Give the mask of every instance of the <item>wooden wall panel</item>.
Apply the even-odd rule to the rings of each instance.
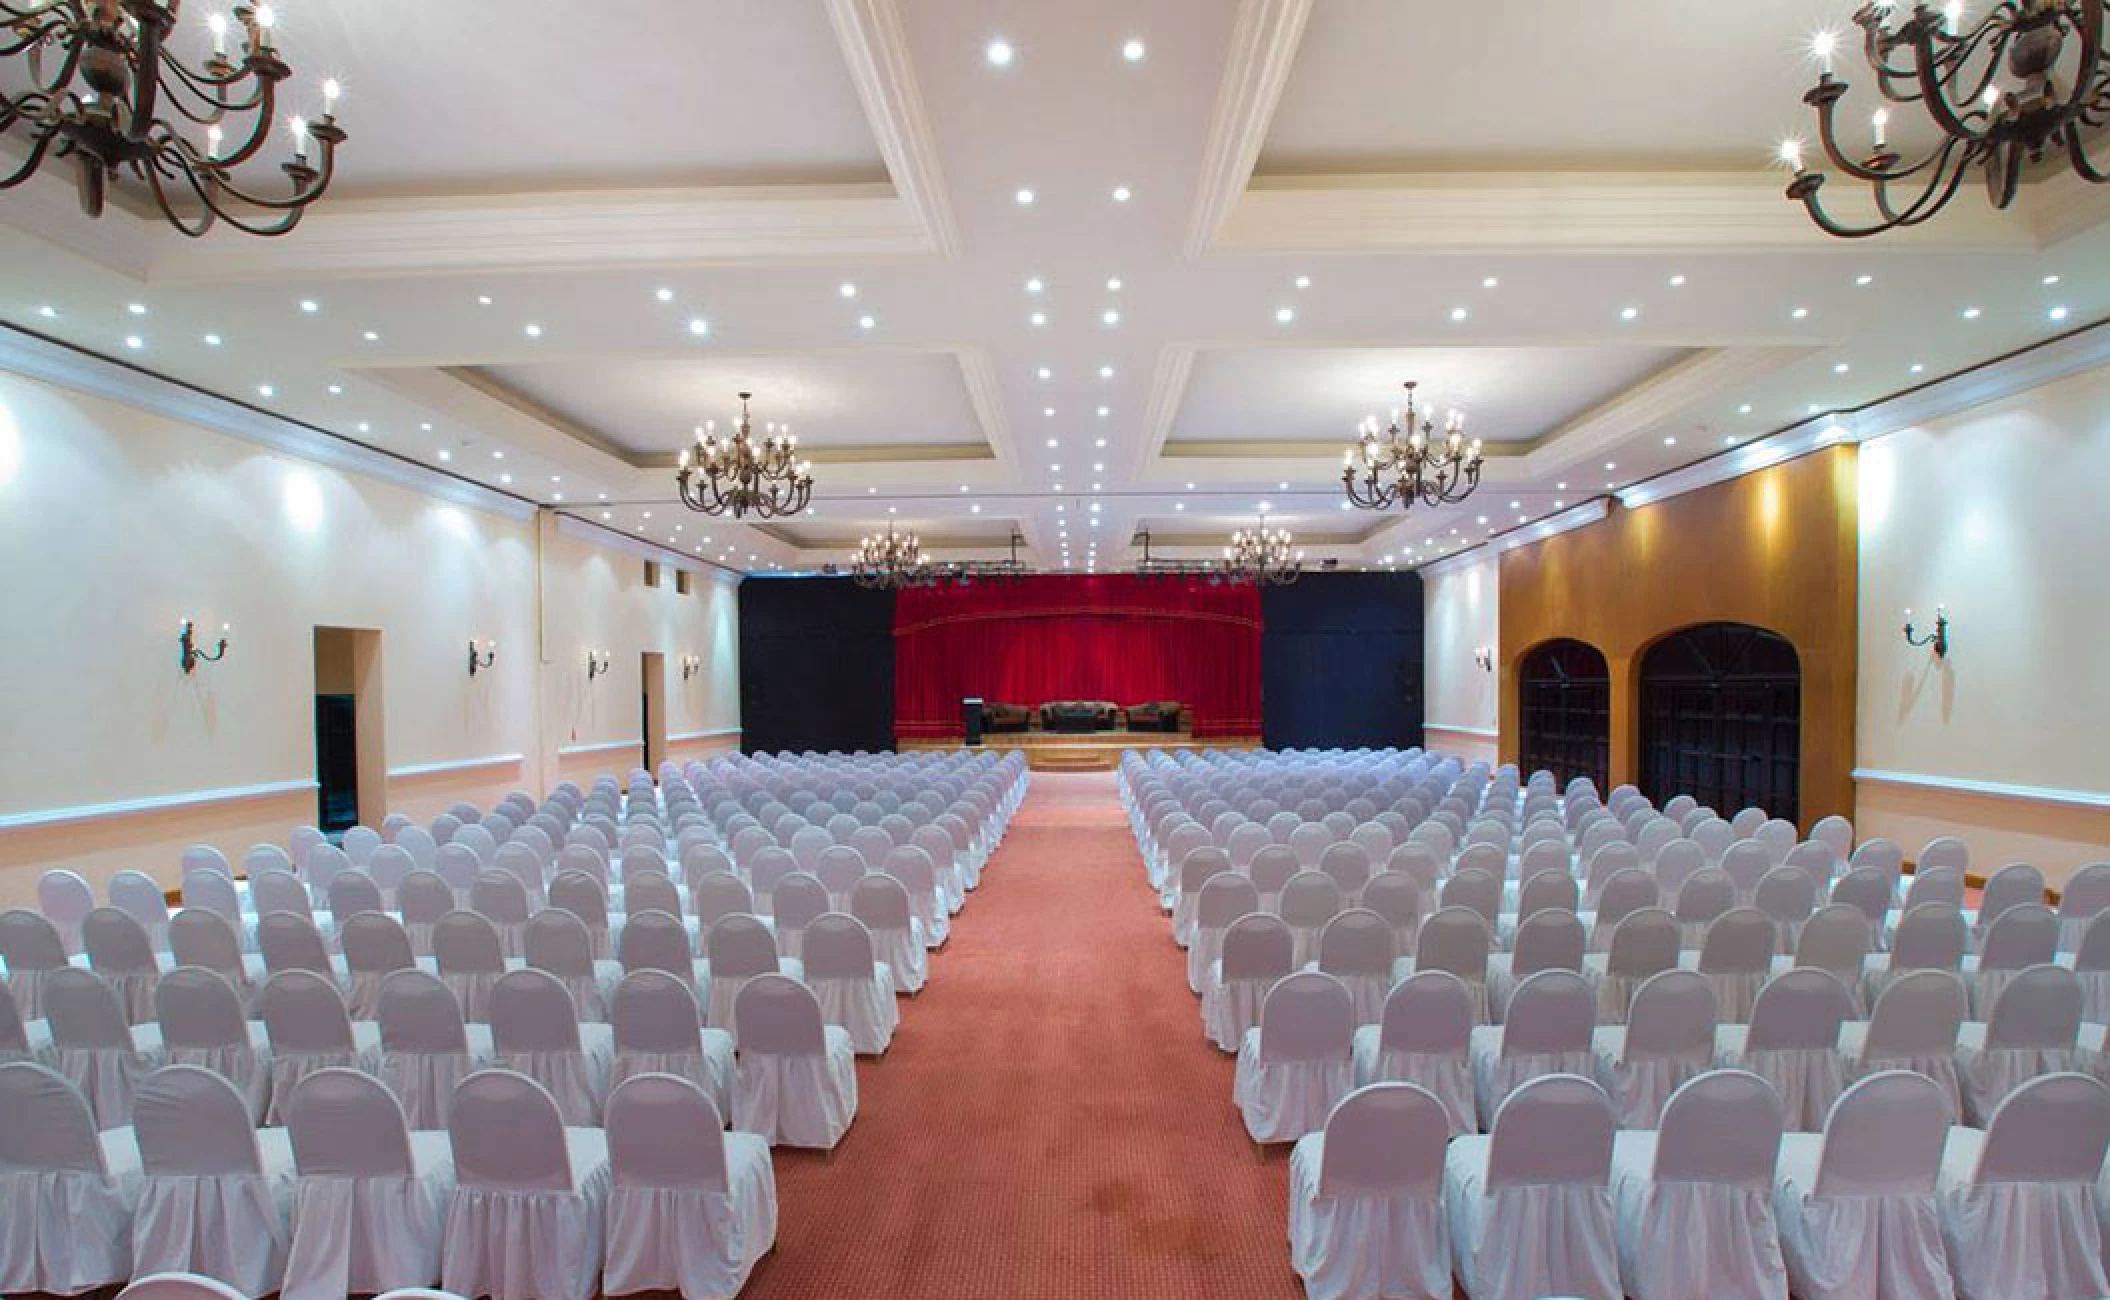
[[[1612,683],[1610,777],[1614,784],[1636,780],[1639,760],[1638,668],[1643,651],[1666,634],[1700,622],[1733,621],[1758,625],[1785,636],[1799,652],[1802,670],[1800,804],[1804,827],[1827,814],[1854,812],[1857,549],[1856,448],[1836,447],[1632,511],[1615,505],[1606,520],[1504,554],[1499,585],[1502,674],[1502,758],[1514,762],[1519,732],[1517,669],[1525,651],[1552,637],[1572,637],[1597,647],[1607,658]]]

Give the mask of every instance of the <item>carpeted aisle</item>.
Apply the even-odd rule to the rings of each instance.
[[[1150,895],[1110,774],[1036,774],[1027,803],[933,965],[933,981],[918,998],[903,1000],[903,1023],[886,1058],[860,1061],[860,1114],[834,1158],[779,1150],[776,1165],[782,1214],[777,1245],[742,1294],[761,1300],[837,1300],[841,1297],[1077,1298],[1302,1296],[1286,1248],[1286,1147],[1263,1161],[1246,1138],[1230,1097],[1233,1065],[1202,1038],[1197,1001],[1185,988],[1183,959]]]

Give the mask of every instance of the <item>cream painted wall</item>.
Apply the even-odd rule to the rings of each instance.
[[[512,788],[538,788],[556,781],[555,750],[575,727],[598,738],[637,737],[638,651],[704,655],[706,674],[668,690],[672,732],[738,728],[736,590],[701,574],[690,597],[643,587],[639,558],[554,534],[546,524],[461,507],[377,479],[316,464],[126,405],[0,372],[0,625],[10,629],[9,672],[0,686],[0,821],[18,814],[313,779],[314,626],[373,628],[383,635],[389,767],[395,769],[516,755],[520,758],[437,775],[390,774],[388,805],[421,817],[463,796],[483,803]],[[313,793],[298,789],[234,803],[0,831],[0,904],[27,898],[42,867],[71,864],[98,880],[125,865],[174,881],[180,848],[201,839],[233,854],[315,816]],[[545,712],[545,700],[565,702],[587,638],[616,653],[617,672],[595,686],[627,684],[627,711],[606,691],[606,712]],[[187,677],[178,669],[176,631],[180,617],[195,617],[208,642],[232,624],[228,657]],[[471,678],[465,665],[468,640],[497,639],[497,664]],[[590,771],[627,769],[634,754],[605,753]],[[549,665],[540,664],[538,633],[548,636]]]
[[[2013,859],[2037,862],[2056,881],[2084,862],[2110,859],[2110,691],[2104,686],[2104,647],[2110,644],[2110,516],[2102,496],[2110,477],[2110,370],[2098,368],[1950,417],[1862,444],[1859,481],[1860,572],[1857,823],[1862,834],[1896,838],[1910,854],[1934,834],[1958,833],[1971,842],[1974,870],[1987,871]],[[1944,603],[1953,621],[1947,660],[1906,645],[1900,630],[1908,605],[1922,624]],[[2002,793],[1898,784],[1875,774],[1988,784]],[[2068,792],[2065,802],[2029,797],[2044,790]]]
[[[1427,746],[1471,760],[1497,761],[1499,713],[1498,674],[1480,669],[1473,656],[1480,647],[1499,654],[1499,557],[1491,552],[1475,552],[1473,558],[1434,574],[1424,571],[1425,706]]]

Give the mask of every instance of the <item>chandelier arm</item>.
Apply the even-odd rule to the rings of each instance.
[[[1877,186],[1874,196],[1878,210],[1891,227],[1908,227],[1926,220],[1944,207],[1957,190],[1973,164],[1988,151],[1984,146],[1952,138],[1935,156],[1940,164],[1929,172],[1925,183],[1914,199],[1901,210],[1892,206],[1888,186]]]
[[[217,195],[232,199],[242,206],[291,217],[293,221],[268,233],[275,234],[285,233],[327,188],[333,175],[333,149],[325,142],[321,170],[293,163],[282,164],[282,168],[294,182],[294,191],[285,198],[272,198],[252,193],[232,183],[224,168],[216,166],[201,168],[193,162],[186,142],[182,148],[171,147],[165,140],[152,157],[157,161],[174,161],[179,172],[195,177],[201,170],[212,179],[211,189]],[[240,228],[255,233],[267,232],[244,222],[234,208],[201,194],[217,208],[220,216]]]
[[[172,177],[185,182],[196,196],[201,206],[194,225],[185,219],[172,201],[165,187],[165,178],[169,175],[158,165],[143,170],[157,205],[166,219],[182,234],[191,238],[203,237],[221,216],[207,192],[208,188],[197,175],[186,169],[178,169]]]
[[[2094,184],[2110,183],[2110,173],[2097,168],[2088,156],[2081,132],[2076,124],[2070,123],[2061,128],[2064,135],[2070,163],[2083,179]]]
[[[258,153],[269,136],[275,114],[277,82],[263,78],[258,84],[257,94],[250,100],[255,106],[248,137],[236,148],[213,162],[216,170],[231,169],[243,165]]]
[[[3,25],[20,34],[20,39],[7,44],[0,44],[0,57],[14,57],[25,53],[47,42],[57,43],[71,28],[71,24],[56,18],[36,23],[25,14]],[[70,70],[73,59],[69,57],[67,64]],[[15,12],[10,9],[8,13],[11,17]]]
[[[1827,233],[1844,238],[1861,238],[1922,223],[1940,211],[1953,196],[1967,172],[1967,164],[1960,164],[1947,171],[1931,177],[1917,198],[1899,213],[1867,226],[1851,226],[1834,218],[1822,207],[1818,186],[1796,186],[1790,188],[1790,196],[1800,199],[1813,221]],[[1882,212],[1892,212],[1884,199]]]
[[[1928,167],[1947,148],[1947,144],[1908,166],[1896,165],[1902,161],[1892,154],[1878,155],[1895,160],[1889,168],[1875,167],[1856,161],[1839,147],[1835,127],[1837,97],[1825,99],[1815,105],[1818,122],[1818,139],[1821,150],[1828,162],[1841,173],[1867,183],[1876,184],[1912,176]]]
[[[48,133],[36,138],[21,166],[14,171],[0,176],[0,189],[8,189],[20,184],[36,173],[46,154],[57,137]]]
[[[1951,60],[1946,72],[1940,66],[1946,56],[1938,56],[1934,49],[1935,27],[1930,23],[1916,23],[1913,37],[1917,58],[1917,70],[1922,102],[1938,127],[1948,136],[1975,140],[1983,137],[1968,124],[1967,118],[1977,115],[1969,110],[1960,116],[1948,97],[1950,84],[1964,65],[1960,59]],[[1969,40],[1974,46],[1992,22],[1991,18]],[[1955,56],[1965,43],[1952,39],[1948,53]],[[1989,81],[1993,72],[1989,71],[1979,90]],[[1998,70],[1995,58],[1992,70]]]
[[[246,99],[231,99],[226,92],[250,79],[247,69],[239,69],[226,80],[196,81],[190,71],[174,59],[164,59],[163,68],[173,75],[163,81],[164,96],[177,112],[190,121],[203,125],[217,125],[232,115],[258,112],[264,103],[264,87],[272,83],[258,78],[255,88]]]

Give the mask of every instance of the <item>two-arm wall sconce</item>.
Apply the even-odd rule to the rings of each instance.
[[[180,664],[182,672],[188,675],[194,673],[197,663],[202,662],[214,663],[224,658],[229,642],[230,625],[223,624],[216,647],[211,653],[198,648],[193,620],[184,617],[179,623]]]
[[[606,651],[588,650],[587,655],[587,673],[590,681],[611,671],[612,667],[612,655]]]
[[[699,656],[691,654],[682,656],[680,662],[682,679],[687,681],[701,671],[703,659]]]
[[[473,637],[468,644],[468,674],[473,678],[480,670],[491,668],[495,660],[495,640],[486,640],[481,655]]]
[[[1475,647],[1474,656],[1476,665],[1483,671],[1492,672],[1495,658],[1492,648],[1485,646]]]
[[[1931,648],[1936,658],[1945,658],[1948,646],[1946,607],[1937,605],[1933,630],[1928,634],[1915,634],[1912,610],[1908,608],[1904,611],[1905,620],[1903,631],[1906,640],[1910,646]]]

